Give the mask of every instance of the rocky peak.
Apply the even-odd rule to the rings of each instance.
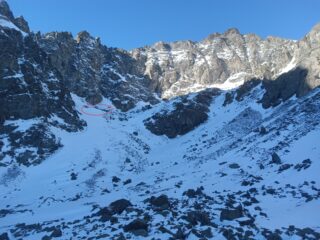
[[[241,35],[240,31],[236,28],[231,28],[227,30],[224,34],[225,36],[240,35]]]
[[[263,39],[259,36],[253,33],[248,33],[250,34],[245,34],[244,36],[247,40],[248,41],[254,42],[258,42],[262,40]]]
[[[320,239],[319,229],[308,228],[303,235],[298,226],[317,226],[315,215],[305,215],[302,223],[299,217],[295,223],[288,213],[314,207],[320,198],[318,167],[317,162],[320,151],[315,140],[319,138],[320,100],[320,88],[300,99],[290,98],[295,94],[298,98],[320,84],[319,48],[310,48],[309,42],[316,46],[319,30],[318,25],[306,38],[304,50],[296,42],[277,38],[261,39],[254,35],[241,35],[237,29],[231,29],[224,33],[209,36],[210,42],[179,41],[172,43],[160,43],[128,52],[104,46],[87,32],[80,32],[75,40],[69,32],[21,35],[16,27],[0,32],[0,161],[0,218],[6,225],[0,229],[0,239],[44,239],[61,238],[140,239],[144,236],[166,239],[212,239],[214,230],[215,239],[278,239],[299,238]],[[55,210],[68,207],[81,208],[84,202],[88,203],[86,208],[76,214],[56,217]],[[268,233],[267,225],[273,225],[283,216],[290,219],[278,227],[279,235]],[[283,210],[283,204],[272,210],[269,205],[270,199],[277,201],[282,198],[293,203]],[[153,93],[159,89],[163,97],[173,98],[152,107],[158,100]],[[90,110],[105,113],[105,118],[87,116]],[[272,78],[263,81],[250,79],[254,76],[260,77],[269,73]],[[93,197],[106,198],[111,204],[92,202]],[[80,131],[88,122],[86,130],[75,134],[68,134],[59,130]],[[128,194],[132,197],[132,202],[122,198]],[[156,192],[169,194],[149,197]],[[0,19],[15,23],[5,16]],[[39,220],[47,212],[45,222]],[[106,108],[110,100],[114,107]],[[27,218],[28,224],[18,223]],[[152,136],[146,129],[152,133],[163,137]],[[127,180],[116,176],[131,177]],[[103,100],[99,106],[88,106],[96,104]]]
[[[90,35],[91,34],[86,31],[82,31],[77,34],[76,40],[78,44],[88,44],[92,45],[93,44],[100,43],[100,39],[99,38],[95,38]]]
[[[232,28],[221,34],[219,33],[210,34],[207,38],[200,42],[184,41],[179,41],[167,44],[170,48],[166,48],[164,43],[158,43],[151,47],[137,49],[136,51],[132,51],[132,57],[138,61],[140,66],[145,66],[144,74],[151,78],[156,84],[158,90],[163,98],[168,98],[208,88],[208,86],[219,84],[218,87],[229,88],[235,87],[244,82],[253,78],[261,78],[275,79],[287,65],[288,66],[294,55],[297,45],[295,41],[277,38],[262,39],[254,34],[242,35],[237,28]]]
[[[78,33],[76,38],[78,43],[81,41],[83,41],[83,40],[91,38],[91,35],[86,31],[82,31]]]
[[[216,33],[218,32],[210,34],[207,38],[204,39],[204,41],[211,41],[217,38],[221,37],[222,34],[220,33]]]
[[[12,12],[11,11],[9,6],[7,2],[3,0],[0,0],[0,18],[4,18],[4,20],[9,21],[11,22],[14,27],[11,28],[14,28],[16,30],[20,30],[26,33],[30,33],[30,29],[29,28],[28,23],[22,16],[15,18]]]
[[[13,13],[12,13],[8,4],[7,1],[3,0],[1,0],[0,3],[0,15],[7,17],[10,20],[14,20],[14,18]]]
[[[306,36],[304,39],[304,40],[308,42],[312,48],[317,48],[319,47],[320,39],[320,23],[319,23],[317,24],[316,24]]]
[[[185,40],[187,41],[178,41],[174,42],[170,45],[172,45],[172,48],[180,50],[184,50],[191,49],[193,48],[195,43],[189,40]]]
[[[218,39],[225,38],[231,38],[237,36],[241,36],[241,35],[240,31],[236,28],[231,28],[229,29],[223,33],[220,33],[216,32],[211,34],[202,41],[202,42],[207,43],[211,42]]]
[[[169,44],[162,41],[155,43],[153,47],[157,50],[161,50],[170,51],[171,49],[170,45]]]
[[[319,34],[320,32],[320,23],[317,24],[312,28],[311,33],[315,33]]]
[[[15,25],[21,29],[23,31],[27,33],[30,33],[30,29],[28,23],[24,18],[25,17],[21,16],[14,19],[14,21]]]
[[[72,33],[68,32],[51,32],[44,35],[45,40],[46,39],[51,39],[58,42],[64,42],[72,40],[71,41],[75,40],[73,38],[73,37]]]

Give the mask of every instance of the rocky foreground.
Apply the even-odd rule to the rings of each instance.
[[[320,195],[320,149],[318,142],[320,135],[320,51],[320,25],[316,25],[303,39],[296,41],[270,37],[263,39],[253,34],[242,35],[237,29],[231,29],[222,34],[213,34],[200,42],[182,41],[171,43],[158,42],[154,45],[128,51],[104,46],[99,39],[84,31],[74,37],[68,32],[32,33],[23,17],[15,18],[5,1],[0,1],[0,233],[0,239],[167,239],[320,239],[320,217],[317,213]]]

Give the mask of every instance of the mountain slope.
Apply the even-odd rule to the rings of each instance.
[[[214,237],[219,239],[228,232],[228,240],[237,235],[241,239],[263,239],[273,233],[285,239],[301,235],[314,239],[319,237],[318,218],[314,211],[319,201],[320,191],[318,187],[319,151],[316,141],[320,133],[319,122],[320,90],[298,100],[293,99],[271,110],[265,110],[253,100],[263,93],[259,84],[242,102],[236,101],[224,107],[225,93],[215,97],[210,105],[209,120],[198,128],[182,137],[171,139],[164,137],[155,137],[144,128],[143,120],[164,108],[168,109],[172,108],[172,103],[163,103],[147,111],[138,110],[127,113],[127,121],[120,121],[121,112],[113,112],[112,119],[103,117],[81,116],[88,124],[87,131],[71,134],[55,128],[51,130],[61,138],[64,147],[57,153],[38,166],[30,168],[16,165],[8,169],[1,177],[3,197],[1,204],[4,222],[3,229],[11,229],[12,236],[32,239],[50,234],[55,229],[61,229],[64,239],[73,236],[78,239],[84,236],[112,238],[124,232],[124,225],[137,218],[143,219],[148,225],[148,239],[155,237],[168,240],[172,232],[176,240],[179,229],[191,239],[209,227]],[[114,201],[125,198],[133,204],[121,213],[103,213],[104,208]],[[153,205],[144,199],[163,194],[169,196],[169,206]],[[81,107],[85,102],[80,98],[74,96],[77,107]],[[171,232],[163,233],[161,225]],[[134,234],[147,234],[143,230]],[[24,223],[27,225],[14,225],[18,223]]]
[[[84,30],[75,38],[67,32],[42,34],[30,32],[28,25],[23,19],[14,17],[5,1],[0,1],[0,239],[269,239],[320,239],[320,219],[317,211],[320,195],[319,178],[320,150],[317,141],[320,135],[320,70],[319,51],[320,29],[318,24],[300,42],[271,37],[264,40],[253,34],[242,35],[234,28],[222,34],[214,34],[199,43],[190,42],[160,43],[128,52],[120,49],[108,48]]]

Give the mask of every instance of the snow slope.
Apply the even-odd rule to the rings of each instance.
[[[81,118],[89,124],[83,132],[69,133],[55,127],[51,129],[60,139],[64,147],[41,164],[33,167],[13,166],[9,169],[0,168],[0,232],[6,232],[14,239],[40,239],[45,236],[49,236],[54,229],[60,229],[63,234],[59,239],[103,238],[117,240],[116,236],[125,236],[132,239],[142,239],[139,235],[123,231],[123,226],[136,218],[141,218],[141,212],[150,215],[147,239],[166,239],[177,236],[180,226],[187,239],[199,239],[196,234],[210,227],[213,239],[231,238],[229,232],[243,234],[247,231],[252,231],[253,239],[265,239],[276,233],[284,239],[299,239],[305,228],[312,229],[312,234],[308,232],[309,239],[316,239],[320,230],[320,217],[316,210],[319,206],[320,191],[319,187],[320,149],[317,143],[320,133],[319,120],[320,90],[315,90],[305,98],[290,100],[276,108],[265,110],[256,101],[263,93],[259,85],[242,102],[235,101],[225,106],[225,93],[215,97],[210,106],[209,120],[188,134],[172,139],[162,136],[155,136],[144,127],[143,120],[164,108],[170,109],[174,101],[162,102],[147,111],[138,106],[127,114],[114,109],[111,114],[100,116],[93,116],[81,113]],[[123,198],[128,200],[134,205],[133,210],[129,210],[117,215],[117,222],[101,222],[98,209],[108,206],[111,202]],[[197,224],[190,229],[185,215],[205,200],[202,210],[209,214],[210,224]],[[170,211],[160,213],[149,206],[145,199],[163,194],[168,195],[172,205]],[[241,217],[228,221],[221,219],[221,210],[228,208],[233,209],[240,205],[244,212]],[[185,192],[189,189],[198,189],[204,187],[201,194],[194,199],[186,196]],[[73,99],[79,112],[87,102],[73,94]],[[280,157],[282,163],[271,163],[272,155],[275,151]],[[160,231],[157,226],[164,225],[170,232]],[[90,109],[96,114],[103,113],[104,109]],[[254,225],[241,223],[254,218]],[[312,161],[308,166],[301,163],[306,159]],[[261,133],[260,127],[266,128],[266,133]],[[105,98],[103,104],[112,105]],[[295,226],[294,230],[288,230],[290,225]],[[21,128],[28,126],[21,122]]]

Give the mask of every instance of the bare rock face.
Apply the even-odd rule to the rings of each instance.
[[[273,106],[275,106],[281,103],[281,101],[286,101],[294,95],[298,97],[302,96],[311,90],[311,87],[308,85],[307,80],[308,70],[303,68],[297,67],[297,68],[281,75],[274,80],[264,80],[263,85],[265,87],[266,91],[262,99],[262,103],[263,107],[267,108]]]
[[[115,106],[123,111],[127,111],[135,107],[136,103],[140,101],[144,101],[153,104],[158,102],[149,88],[152,82],[135,68],[135,62],[126,51],[107,47],[102,45],[99,38],[93,38],[88,32],[84,31],[78,34],[75,40],[70,33],[65,32],[61,33],[55,32],[47,34],[38,38],[39,45],[48,55],[53,65],[57,67],[64,80],[64,83],[70,91],[87,100],[90,104],[96,104],[100,102],[103,97],[109,98]]]
[[[13,20],[14,18],[13,13],[12,13],[8,4],[6,1],[0,1],[0,15],[1,15],[8,18],[9,20]]]
[[[124,231],[127,232],[131,232],[135,235],[138,236],[147,237],[148,235],[148,223],[140,219],[136,219],[131,222],[123,227]]]
[[[222,209],[221,212],[220,217],[220,221],[226,221],[224,220],[231,221],[235,219],[243,217],[243,210],[241,206],[238,207],[234,209]]]
[[[314,89],[314,88],[319,86],[320,84],[320,49],[319,45],[320,37],[320,24],[317,24],[302,40],[298,42],[299,46],[299,48],[296,53],[298,57],[297,58],[299,62],[298,65],[299,66],[308,70],[308,74],[306,79],[306,83],[310,89]]]
[[[14,21],[15,25],[23,31],[23,32],[30,33],[30,29],[28,23],[24,18],[25,17],[21,16],[14,19]]]
[[[239,87],[234,96],[227,92],[224,106],[235,99],[239,101],[261,82],[265,92],[260,101],[265,108],[273,107],[295,95],[299,98],[320,85],[320,25],[316,25],[300,42],[273,37],[263,39],[253,34],[242,34],[236,29],[230,29],[222,34],[216,33],[199,42],[181,41],[170,43],[158,42],[152,46],[136,49],[130,52],[115,48],[109,48],[103,45],[99,38],[95,38],[85,31],[80,32],[75,38],[69,32],[55,32],[44,34],[30,32],[28,24],[23,17],[15,18],[6,1],[0,1],[0,19],[7,24],[0,25],[0,46],[3,50],[0,57],[0,138],[8,138],[10,145],[9,150],[1,154],[0,160],[8,156],[27,165],[36,164],[61,146],[58,141],[52,134],[41,134],[44,129],[54,126],[70,131],[80,131],[86,124],[80,119],[71,95],[74,94],[85,99],[91,104],[97,104],[105,98],[111,100],[114,106],[124,112],[136,108],[138,101],[153,105],[161,101],[156,97],[168,98],[183,96],[174,103],[173,110],[164,110],[144,121],[146,127],[156,135],[165,135],[171,138],[188,133],[207,120],[210,102],[217,90],[204,91],[194,96],[189,94],[210,88],[230,89]],[[34,150],[22,153],[21,157],[15,154],[15,149],[19,148],[15,141],[15,134],[19,133],[14,122],[20,120],[30,121],[30,136],[25,137],[26,141],[20,141],[20,145],[28,146]],[[40,140],[31,145],[29,140],[38,135]]]
[[[26,33],[30,33],[30,30],[27,22],[22,16],[15,18],[9,7],[8,3],[5,1],[0,1],[0,18],[5,19],[12,22],[14,24],[21,30]]]
[[[297,67],[308,69],[309,74],[306,78],[306,83],[312,89],[320,85],[319,78],[320,69],[319,62],[319,47],[318,45],[320,37],[319,31],[320,27],[317,24],[305,38],[299,41],[288,40],[275,37],[269,37],[262,39],[256,35],[252,34],[247,34],[243,35],[236,29],[231,29],[222,34],[216,33],[211,35],[200,42],[182,41],[170,43],[159,42],[152,46],[143,48],[136,49],[131,52],[132,57],[138,61],[140,66],[144,66],[144,74],[148,76],[154,81],[153,88],[156,91],[164,98],[168,98],[189,93],[195,90],[204,89],[211,85],[227,89],[236,87],[253,78],[274,80],[284,73]],[[298,89],[300,93],[305,94],[307,89]]]
[[[207,112],[209,112],[209,108],[211,101],[214,96],[219,95],[220,91],[216,89],[209,89],[198,94],[191,99],[189,99],[186,97],[180,97],[173,105],[174,109],[170,111],[164,110],[156,114],[149,118],[144,121],[146,128],[156,135],[165,135],[170,138],[173,138],[179,135],[183,135],[189,132],[201,124],[205,122],[208,118]]]
[[[166,44],[161,42],[149,47],[133,50],[131,53],[133,57],[145,65],[145,74],[157,82],[155,89],[159,91],[162,96],[166,98],[188,93],[193,91],[195,86],[203,89],[210,85],[217,84],[230,83],[236,85],[254,77],[259,78],[271,78],[278,74],[293,58],[294,51],[297,47],[296,41],[270,37],[264,40],[253,34],[241,35],[237,29],[231,29],[222,34],[214,34],[200,42],[193,42],[189,41]]]
[[[0,11],[2,18],[11,24],[3,26],[0,35],[0,48],[4,50],[0,57],[0,131],[1,139],[6,138],[8,142],[6,150],[2,152],[0,160],[7,159],[4,165],[12,163],[9,161],[15,161],[26,166],[38,164],[59,148],[61,145],[55,135],[51,133],[50,126],[58,126],[68,131],[77,131],[81,129],[85,126],[85,122],[81,121],[75,108],[70,92],[63,83],[61,75],[52,64],[46,53],[40,48],[36,40],[36,35],[32,34],[25,34],[28,30],[23,18],[14,18],[6,2],[2,1],[0,4]],[[23,131],[19,130],[17,124],[18,120],[28,122],[28,127]],[[61,123],[54,122],[52,118],[59,119]],[[22,24],[16,24],[17,21]]]

